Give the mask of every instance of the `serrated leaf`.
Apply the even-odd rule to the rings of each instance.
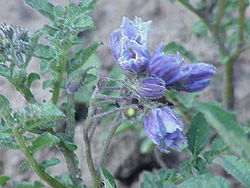
[[[26,79],[27,74],[23,69],[15,68],[13,69],[11,69],[11,75],[9,79],[10,82],[17,87],[23,87],[24,84]]]
[[[84,65],[89,59],[93,54],[98,47],[104,43],[101,42],[96,42],[94,43],[88,47],[84,49],[77,52],[71,62],[72,62],[71,65],[71,71],[78,69]]]
[[[7,98],[1,94],[0,95],[0,116],[5,116],[11,112],[10,104]]]
[[[28,127],[24,129],[28,129],[57,120],[64,118],[65,116],[53,103],[49,102],[46,102],[44,103],[30,104],[26,107],[21,109],[15,113],[15,117],[16,117],[18,123],[22,124],[26,124]]]
[[[41,44],[37,44],[34,50],[34,54],[32,54],[36,57],[41,58],[39,59],[49,60],[54,58],[55,57],[55,53],[54,49],[50,46]]]
[[[11,73],[9,69],[6,65],[2,64],[0,64],[0,75],[7,78],[11,76]]]
[[[215,104],[207,103],[196,102],[194,106],[200,111],[204,114],[208,122],[216,129],[218,133],[224,141],[226,145],[230,147],[234,152],[248,159],[250,158],[250,144],[247,137],[244,132],[244,130],[241,125],[237,122],[235,116],[231,113],[222,109],[221,107]]]
[[[208,124],[202,113],[198,113],[193,119],[191,123],[191,126],[189,130],[186,135],[188,140],[188,148],[194,156],[197,156],[201,150],[205,147],[206,143],[207,143],[210,136],[210,131],[208,125]]]
[[[229,184],[228,183],[225,179],[221,177],[215,176],[209,174],[206,174],[202,175],[191,178],[176,186],[176,188],[229,188]]]
[[[31,146],[28,148],[33,152],[35,152],[40,149],[47,146],[51,146],[56,144],[60,142],[60,139],[56,136],[53,135],[49,133],[45,133],[39,136],[33,141]]]
[[[248,161],[235,156],[225,155],[221,158],[223,159],[218,161],[220,161],[219,163],[226,171],[237,179],[247,187],[250,187],[250,162]]]
[[[0,148],[4,148],[15,149],[19,149],[19,146],[15,139],[13,138],[7,137],[9,138],[0,138]]]
[[[19,165],[19,170],[22,171],[23,171],[30,167],[30,163],[26,160]]]
[[[56,20],[55,19],[54,10],[54,5],[48,2],[48,0],[36,1],[38,0],[25,0],[25,1],[29,6],[33,8],[37,11],[44,16],[48,18],[52,21]]]
[[[114,178],[108,170],[104,168],[102,168],[101,171],[101,175],[103,182],[105,186],[105,188],[115,188],[117,187],[115,181],[115,179]]]
[[[182,55],[186,57],[191,61],[196,61],[196,59],[194,55],[191,51],[186,50],[183,46],[175,42],[172,42],[168,43],[166,46],[165,44],[164,51],[166,53],[174,53],[178,52]]]
[[[0,179],[0,185],[2,185],[6,183],[10,178],[11,177],[5,176],[1,176]]]
[[[60,163],[60,160],[57,158],[50,158],[52,159],[44,160],[42,161],[40,165],[43,169],[45,169],[52,166],[56,165]]]
[[[40,75],[36,73],[30,73],[27,79],[27,86],[29,89],[33,81],[38,80],[40,79]]]

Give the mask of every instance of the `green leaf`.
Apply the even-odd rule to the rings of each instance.
[[[0,138],[0,148],[4,148],[15,149],[19,149],[19,146],[15,139],[13,138],[7,137],[9,138]]]
[[[27,79],[27,86],[29,89],[33,81],[38,80],[40,79],[40,75],[36,73],[30,73]]]
[[[17,87],[24,87],[24,85],[26,78],[27,74],[24,69],[15,68],[11,70],[11,75],[9,79],[10,82]]]
[[[38,150],[47,146],[51,146],[56,144],[60,142],[60,139],[56,136],[53,135],[49,133],[45,133],[39,136],[33,141],[31,146],[29,148],[32,152],[36,152]]]
[[[53,103],[49,102],[45,102],[45,103],[30,104],[26,107],[21,109],[15,113],[15,117],[16,117],[18,123],[24,124],[28,125],[28,129],[32,128],[36,126],[48,123],[56,120],[63,119],[65,116]]]
[[[25,0],[25,1],[29,6],[33,8],[37,11],[44,16],[48,18],[52,21],[56,20],[55,19],[54,10],[54,5],[48,2],[48,0]]]
[[[9,102],[7,98],[1,94],[0,95],[0,116],[4,116],[3,117],[10,113],[11,113],[10,103]]]
[[[120,124],[115,132],[115,135],[122,133],[127,130],[131,129],[133,126],[133,125],[130,121],[126,121]]]
[[[206,143],[207,143],[210,136],[210,131],[208,125],[208,124],[202,113],[198,113],[193,119],[191,123],[191,127],[186,135],[188,140],[188,148],[194,156],[197,156],[201,150],[205,147]]]
[[[0,75],[7,78],[11,76],[11,73],[9,69],[6,65],[2,64],[0,64]]]
[[[196,102],[195,107],[204,114],[208,122],[216,129],[218,133],[224,141],[226,145],[227,145],[236,153],[248,159],[250,158],[250,144],[248,139],[242,127],[236,120],[235,116],[231,113],[222,109],[222,108],[215,104],[207,103]]]
[[[42,85],[42,87],[43,89],[52,88],[54,84],[54,80],[45,80]]]
[[[60,160],[57,158],[50,158],[52,159],[44,160],[40,163],[42,164],[40,164],[43,169],[45,169],[52,166],[56,165],[60,163]]]
[[[207,162],[211,164],[214,158],[215,158],[219,155],[224,151],[227,149],[227,145],[224,142],[219,136],[218,138],[217,138],[212,142],[211,146],[211,150],[209,150],[203,153],[203,157],[207,160]]]
[[[176,186],[176,188],[229,188],[229,184],[228,183],[224,178],[210,175],[211,174],[204,174],[199,176],[193,177]]]
[[[30,167],[30,163],[26,160],[19,165],[19,170],[22,171],[23,171]]]
[[[250,187],[250,162],[248,161],[235,156],[225,155],[221,158],[223,159],[218,161],[220,161],[219,163],[226,171],[237,179],[247,187]]]
[[[45,187],[43,184],[37,181],[35,181],[34,184],[33,184],[26,182],[13,182],[14,187],[17,188],[40,188]]]
[[[40,64],[40,68],[41,72],[44,72],[42,73],[49,71],[50,66],[50,62],[45,60],[41,60]]]
[[[153,148],[154,144],[150,139],[146,138],[145,138],[141,144],[140,147],[140,152],[143,154],[147,153]]]
[[[102,168],[101,171],[101,177],[105,186],[105,188],[115,188],[117,187],[115,182],[114,178],[108,170],[104,168]]]
[[[84,65],[89,59],[93,54],[98,47],[104,43],[101,42],[95,42],[95,43],[84,49],[77,52],[71,62],[72,62],[71,65],[71,71],[78,69]],[[94,66],[93,64],[92,66]]]
[[[164,48],[164,52],[167,53],[174,53],[178,52],[182,55],[186,57],[191,61],[196,61],[196,59],[194,55],[191,51],[186,50],[183,46],[175,42],[171,42],[167,44]]]
[[[11,177],[5,176],[1,176],[0,179],[0,185],[2,185],[6,183],[10,178]]]
[[[190,32],[195,34],[197,35],[206,36],[208,32],[208,28],[207,27],[203,21],[197,21],[197,22],[193,24],[189,30]]]
[[[34,50],[34,54],[32,54],[36,57],[41,58],[39,59],[49,60],[53,59],[55,57],[55,53],[54,49],[50,46],[41,44],[37,44]]]

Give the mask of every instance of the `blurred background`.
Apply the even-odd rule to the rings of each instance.
[[[111,32],[121,25],[122,17],[127,17],[132,20],[136,16],[140,17],[145,21],[152,20],[152,26],[150,35],[149,46],[151,52],[157,45],[174,41],[181,44],[196,55],[198,61],[210,63],[216,66],[218,71],[211,84],[208,88],[201,93],[200,100],[205,101],[221,101],[222,79],[222,72],[221,65],[218,61],[218,54],[217,47],[211,40],[192,33],[192,25],[199,19],[186,9],[179,3],[172,3],[167,0],[100,0],[97,4],[92,15],[96,25],[96,29],[81,33],[80,37],[86,41],[86,44],[96,41],[103,41],[104,45],[98,48],[96,55],[100,62],[103,69],[106,74],[116,65],[113,60],[111,54],[108,44],[108,39]],[[176,153],[164,154],[156,150],[146,154],[140,154],[140,139],[137,132],[130,130],[115,137],[112,143],[109,161],[107,161],[107,166],[117,179],[118,183],[118,187],[138,187],[138,181],[143,170],[153,171],[160,167],[175,168],[180,161],[188,157],[185,153]],[[250,50],[243,53],[235,64],[234,87],[235,85],[235,106],[237,117],[240,122],[246,122],[250,117],[250,89],[249,85],[250,81]],[[0,0],[0,23],[6,22],[7,24],[19,25],[26,28],[32,33],[46,24],[46,20],[40,15],[31,9],[21,0],[12,0],[10,1]],[[0,175],[12,176],[15,181],[33,181],[39,178],[30,169],[21,172],[18,167],[24,158],[20,151],[0,149]],[[25,102],[21,95],[5,80],[0,77],[0,92],[10,99],[12,107],[15,109],[25,106]],[[76,131],[76,145],[78,145],[78,155],[81,160],[81,165],[82,169],[86,169],[86,164],[84,163],[82,133],[81,128],[82,122],[79,121]],[[33,90],[39,101],[45,100],[50,98],[49,91],[41,89],[41,81],[34,81]],[[36,159],[41,159],[56,156],[63,160],[59,153],[54,149],[44,149],[40,152],[36,153]],[[94,140],[93,147],[94,158],[97,158],[103,145],[99,137]],[[63,163],[51,169],[54,174],[59,174],[66,170]],[[39,70],[39,62],[35,58],[29,68],[30,71]],[[84,105],[78,103],[78,115],[84,114]],[[87,171],[82,173],[85,180],[90,181],[90,177]],[[56,4],[64,4],[65,0],[50,0]],[[213,166],[218,173],[225,173],[219,167]],[[95,135],[101,135],[104,128],[99,128]],[[246,9],[246,17],[250,18],[250,9]]]

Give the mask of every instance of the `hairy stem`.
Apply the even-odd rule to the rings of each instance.
[[[62,56],[62,62],[60,64],[60,68],[59,72],[57,76],[57,78],[54,85],[52,96],[52,102],[55,104],[59,103],[58,102],[60,93],[61,85],[63,78],[64,73],[66,68],[67,59],[66,54],[66,52],[63,53],[65,54],[63,58]]]
[[[103,162],[104,164],[106,158],[107,158],[108,153],[110,144],[114,134],[120,124],[119,117],[120,119],[120,113],[118,113],[113,120],[111,127],[111,129],[108,135],[106,140],[105,141],[101,155],[100,160],[98,167],[99,171],[100,169],[103,165]]]
[[[29,150],[25,144],[24,138],[22,136],[18,131],[17,128],[13,128],[13,133],[15,137],[16,138],[18,143],[21,150],[25,156],[29,163],[32,167],[38,176],[46,182],[51,186],[55,188],[67,188],[59,182],[59,181],[52,177],[43,170],[39,165]]]
[[[238,27],[238,48],[241,48],[244,44],[244,34],[245,22],[244,24],[245,18],[245,11],[246,7],[245,6],[245,1],[243,0],[239,0],[239,5],[238,12],[239,16]]]
[[[92,116],[94,115],[95,107],[95,101],[96,95],[98,91],[98,88],[96,87],[93,93],[89,103],[88,114],[83,126],[83,138],[85,146],[85,155],[87,164],[92,178],[92,184],[93,188],[99,188],[100,184],[101,184],[99,175],[95,168],[92,156],[91,149],[91,140],[90,140],[88,135],[89,129],[93,122]]]
[[[28,88],[24,87],[19,87],[21,88],[17,88],[17,89],[24,97],[27,102],[32,103],[36,103],[36,100],[34,96]]]

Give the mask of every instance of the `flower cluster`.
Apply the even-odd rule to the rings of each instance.
[[[139,82],[137,85],[136,90],[139,96],[146,98],[150,100],[159,98],[163,96],[166,89],[189,92],[194,92],[199,91],[207,87],[211,81],[212,75],[216,73],[216,69],[214,66],[204,63],[200,63],[184,64],[184,60],[178,52],[175,54],[168,54],[164,52],[164,44],[159,45],[151,56],[147,47],[148,36],[151,22],[143,22],[140,18],[136,17],[133,21],[123,17],[123,22],[120,27],[112,32],[110,39],[110,46],[115,61],[121,68],[128,78],[135,76]],[[160,105],[156,108],[149,109],[143,120],[144,125],[147,136],[157,145],[160,150],[167,152],[170,147],[179,150],[179,142],[183,142],[186,146],[187,142],[182,130],[183,128],[183,124],[174,111],[167,106]]]

